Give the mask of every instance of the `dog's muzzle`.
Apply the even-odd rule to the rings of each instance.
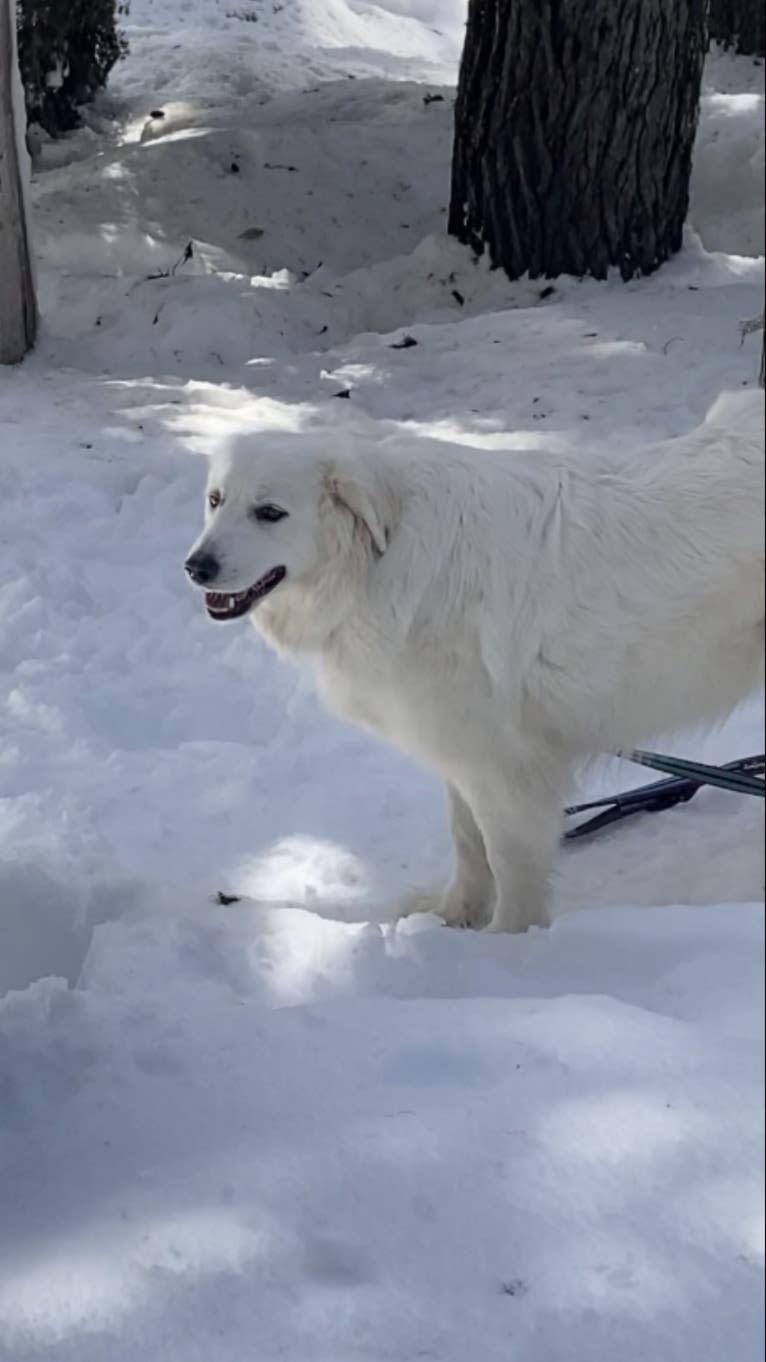
[[[279,566],[269,571],[250,587],[244,591],[237,593],[227,593],[205,592],[205,606],[211,618],[220,621],[232,620],[242,617],[270,593],[286,576],[286,568]]]

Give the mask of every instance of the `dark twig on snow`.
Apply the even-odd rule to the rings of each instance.
[[[740,322],[739,326],[740,334],[740,345],[744,344],[744,340],[748,335],[759,331],[763,333],[758,383],[761,388],[766,387],[766,309],[759,317],[753,318]]]
[[[190,240],[186,246],[182,255],[169,269],[161,270],[150,274],[145,277],[147,281],[163,279],[173,277],[181,266],[189,261],[193,256],[193,244]]]

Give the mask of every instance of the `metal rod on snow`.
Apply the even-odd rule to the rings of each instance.
[[[664,772],[671,776],[690,780],[699,785],[707,785],[738,793],[764,798],[766,787],[762,778],[738,769],[726,768],[663,755],[639,749],[624,752],[620,752],[615,755],[639,765]]]
[[[565,815],[571,817],[594,811],[593,816],[568,829],[564,835],[564,841],[571,841],[592,835],[615,823],[636,814],[658,812],[691,800],[702,787],[704,782],[684,775],[670,777],[617,794],[588,801],[565,809]],[[762,754],[736,760],[714,770],[723,773],[745,773],[763,776],[766,765],[766,757]],[[689,767],[699,772],[700,763],[684,763],[684,768]],[[731,781],[727,779],[724,788],[732,790]]]

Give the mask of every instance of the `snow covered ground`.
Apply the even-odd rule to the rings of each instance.
[[[763,290],[763,66],[718,56],[708,63],[687,250],[650,281],[509,285],[444,239],[453,82],[464,20],[463,0],[131,0],[131,54],[80,134],[44,147],[32,189],[45,328],[37,355],[0,378],[0,1352],[2,1362],[520,1362],[756,1362],[763,1332],[763,816],[754,803],[715,793],[561,853],[555,927],[513,940],[451,933],[432,920],[389,922],[403,888],[444,877],[449,848],[440,793],[428,774],[321,712],[309,679],[268,655],[247,626],[211,626],[183,581],[180,562],[199,525],[205,450],[275,429],[332,431],[345,421],[509,449],[638,443],[689,428],[721,388],[754,380],[759,338],[739,343],[738,322],[758,311]],[[763,748],[760,698],[713,735],[674,735],[669,746],[720,760]],[[589,785],[641,784],[642,773],[610,764]],[[244,896],[228,907],[212,901],[218,889]]]

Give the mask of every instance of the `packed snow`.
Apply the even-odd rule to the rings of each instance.
[[[690,429],[722,387],[755,382],[760,339],[738,331],[763,299],[763,65],[719,53],[708,61],[685,251],[653,278],[634,282],[504,281],[445,237],[452,105],[465,0],[133,0],[126,24],[132,50],[79,132],[38,152],[31,193],[44,327],[36,355],[0,376],[0,1348],[1,1362],[696,1362],[756,1362],[763,1336],[763,816],[761,802],[716,792],[561,851],[554,927],[515,938],[451,932],[432,918],[391,920],[400,893],[448,874],[449,842],[439,786],[400,755],[322,713],[310,675],[275,659],[247,625],[212,626],[180,570],[200,523],[206,452],[276,430],[400,429],[495,449],[625,447]],[[762,696],[714,733],[669,735],[665,749],[721,761],[763,750]],[[640,785],[647,774],[606,759],[580,789]]]

